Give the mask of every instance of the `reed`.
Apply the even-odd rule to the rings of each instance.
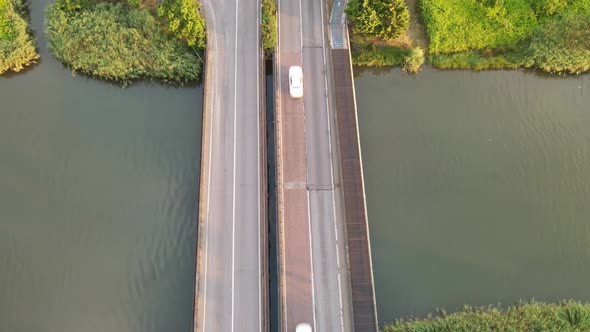
[[[101,2],[84,9],[71,11],[60,8],[58,1],[47,10],[46,31],[50,50],[56,57],[74,71],[91,75],[103,79],[127,84],[139,79],[152,79],[180,85],[199,79],[201,68],[201,61],[196,49],[187,45],[185,41],[177,39],[175,35],[167,33],[155,16],[148,9],[132,9],[126,2],[115,3]]]
[[[399,320],[383,327],[381,332],[467,332],[476,331],[480,332],[515,331],[543,332],[547,331],[558,332],[575,332],[590,331],[590,304],[569,300],[556,303],[547,303],[539,302],[533,301],[522,301],[505,309],[498,306],[476,307],[466,306],[456,313],[448,314],[444,311],[439,311],[422,319]]]
[[[36,51],[35,42],[29,30],[26,13],[27,9],[26,3],[21,0],[0,0],[0,74],[10,71],[17,72],[34,63],[39,59],[39,55]]]

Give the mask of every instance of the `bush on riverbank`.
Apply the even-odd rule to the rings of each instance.
[[[567,14],[560,15],[543,26],[537,31],[533,37],[528,49],[528,66],[535,66],[547,72],[558,73],[578,74],[590,70],[590,15],[584,15]]]
[[[0,0],[0,74],[11,70],[17,72],[34,63],[40,57],[36,51],[34,39],[29,32],[27,21],[25,20],[27,8],[23,0]]]
[[[405,0],[350,0],[347,4],[345,11],[348,19],[352,27],[353,33],[365,36],[371,38],[378,38],[386,41],[395,39],[405,32],[409,26],[409,13]]]
[[[198,54],[198,47],[204,46],[204,37],[199,27],[194,26],[195,7],[187,6],[188,2],[181,0],[175,3],[182,7],[178,10],[171,9],[170,0],[163,3],[160,11],[167,19],[159,21],[149,8],[139,9],[141,2],[97,2],[93,0],[58,0],[48,8],[46,30],[50,50],[57,58],[73,70],[92,75],[103,79],[115,81],[127,84],[134,80],[143,78],[154,79],[177,84],[181,84],[199,79],[201,67],[201,59]]]
[[[438,68],[449,69],[461,68],[474,70],[526,67],[536,67],[548,72],[576,74],[590,70],[590,46],[588,41],[590,12],[590,0],[421,0],[421,7],[429,39],[429,62]]]
[[[536,331],[575,332],[590,331],[590,304],[584,304],[573,301],[565,301],[555,304],[549,304],[533,301],[519,303],[506,309],[491,306],[487,307],[465,307],[459,312],[451,314],[440,312],[435,315],[431,315],[423,319],[409,320],[401,320],[385,326],[381,332],[434,332],[439,331],[443,332],[477,331],[481,332],[504,331]]]
[[[413,72],[410,67],[416,68],[417,57],[411,62],[405,58],[414,50],[415,55],[419,54],[417,47],[424,48],[429,63],[440,69],[469,69],[474,70],[497,69],[538,68],[549,73],[578,74],[590,70],[590,0],[406,0],[410,9],[411,30],[397,39],[388,41],[373,35],[364,34],[359,26],[370,32],[378,24],[372,21],[377,17],[368,0],[355,0],[347,12],[360,13],[361,24],[351,19],[351,43],[353,47],[353,64],[364,66],[403,66],[406,71]],[[428,47],[424,43],[423,24],[429,40]]]
[[[188,46],[195,46],[201,49],[205,48],[206,38],[206,34],[204,17],[200,14],[200,4],[195,0],[162,0],[157,10],[159,17],[164,20],[168,31],[177,38],[186,42]]]
[[[276,4],[275,0],[262,0],[262,15],[261,19],[262,23],[261,28],[262,41],[264,49],[268,51],[272,51],[275,48],[277,40],[277,25],[276,8]]]
[[[530,5],[524,0],[421,0],[421,7],[430,43],[428,48],[432,54],[445,53],[451,53],[489,48],[507,47],[518,43],[531,35],[538,24],[536,16]]]
[[[523,50],[496,50],[486,49],[482,51],[475,50],[450,54],[438,53],[440,54],[430,54],[428,58],[428,62],[435,67],[441,69],[467,69],[479,71],[479,70],[498,69],[515,69],[526,65]]]
[[[352,61],[354,65],[372,67],[401,66],[404,71],[412,73],[416,73],[424,61],[424,52],[420,47],[410,48],[385,44],[377,44],[367,39],[354,34],[351,38],[351,44],[353,45],[352,56]]]

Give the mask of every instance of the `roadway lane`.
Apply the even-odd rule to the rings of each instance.
[[[314,326],[314,313],[311,244],[307,182],[305,131],[305,122],[303,108],[303,100],[291,98],[289,94],[288,69],[291,65],[302,65],[301,42],[301,18],[299,1],[279,0],[277,9],[278,13],[278,41],[276,58],[277,86],[276,93],[277,117],[277,158],[280,258],[280,273],[281,331],[294,331],[297,324],[304,322]]]
[[[346,263],[345,232],[342,215],[342,194],[339,186],[340,166],[332,160],[339,161],[337,148],[334,152],[331,146],[337,146],[337,136],[330,128],[335,128],[334,110],[330,106],[327,56],[329,51],[325,48],[324,15],[324,3],[320,0],[278,0],[279,24],[277,64],[278,72],[278,115],[284,119],[277,123],[277,128],[282,129],[279,156],[283,156],[283,165],[279,165],[279,171],[283,171],[282,200],[282,245],[283,249],[282,276],[283,331],[292,331],[297,323],[308,322],[313,326],[315,331],[351,331],[351,316],[349,279]],[[304,76],[304,93],[303,102],[289,97],[288,86],[288,67],[294,64],[302,65]],[[281,188],[281,176],[278,183]]]
[[[316,331],[352,331],[351,318],[352,314],[345,242],[339,239],[345,239],[342,198],[342,192],[336,186],[340,180],[340,169],[338,151],[331,148],[338,146],[336,132],[331,128],[335,128],[335,111],[331,106],[329,88],[328,69],[330,64],[326,60],[329,56],[329,51],[326,47],[327,36],[324,29],[327,18],[324,14],[325,2],[316,0],[300,0],[303,16],[303,49],[304,81],[306,92],[304,99],[306,133],[308,184],[312,241],[312,247],[316,327]]]
[[[194,329],[199,332],[220,331],[235,331],[258,332],[267,330],[266,269],[266,233],[264,203],[262,197],[265,193],[262,175],[264,150],[261,146],[260,69],[259,0],[203,0],[203,8],[207,23],[208,40],[205,79],[205,99],[199,227],[197,284],[195,300],[196,311]]]

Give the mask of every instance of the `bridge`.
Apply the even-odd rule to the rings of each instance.
[[[278,203],[280,282],[279,318],[281,331],[294,331],[297,324],[308,323],[317,331],[377,331],[377,323],[363,178],[350,55],[343,11],[345,3],[336,3],[331,11],[327,2],[312,0],[278,0],[278,43],[275,55],[277,189]],[[202,0],[207,23],[208,43],[205,65],[205,89],[195,297],[194,331],[269,331],[268,276],[267,195],[264,93],[259,0]],[[288,67],[295,64],[303,67],[305,92],[303,99],[292,99],[288,93]]]
[[[205,66],[205,84],[198,232],[197,268],[194,330],[199,332],[220,331],[265,331],[268,325],[267,280],[266,253],[267,249],[265,175],[266,166],[264,140],[265,126],[261,100],[263,92],[259,30],[260,6],[258,0],[203,0],[203,8],[207,23],[208,42]]]

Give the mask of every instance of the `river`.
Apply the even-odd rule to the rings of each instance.
[[[192,324],[193,286],[201,131],[202,91],[201,87],[171,88],[151,83],[139,83],[125,89],[81,76],[75,77],[48,53],[43,31],[43,13],[48,2],[33,0],[31,4],[31,18],[42,56],[41,63],[22,73],[0,79],[0,330],[10,332],[42,331],[47,332],[142,332],[189,331]]]
[[[402,75],[398,69],[388,72],[360,72],[355,79],[364,167],[379,318],[382,323],[409,316],[422,316],[440,307],[452,312],[463,305],[512,304],[519,299],[551,301],[567,298],[590,300],[590,164],[590,76],[559,78],[518,71],[493,71],[477,73],[462,71],[439,71],[428,68],[416,76]]]
[[[414,77],[396,71],[358,74],[356,83],[378,307],[381,323],[410,315],[421,316],[439,307],[452,311],[463,305],[509,304],[521,298],[553,301],[564,298],[590,300],[590,203],[590,76],[558,78],[517,71],[495,71],[476,73],[461,71],[441,72],[428,68]],[[0,329],[12,332],[42,331],[47,332],[140,332],[189,331],[191,326],[202,97],[201,87],[171,88],[151,83],[139,83],[124,89],[82,76],[75,77],[48,53],[42,32],[45,1],[32,0],[31,17],[42,57],[41,63],[22,73],[0,79],[0,306]]]

